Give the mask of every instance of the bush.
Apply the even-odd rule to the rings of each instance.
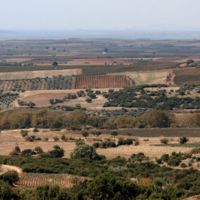
[[[79,159],[94,160],[100,160],[104,158],[104,157],[101,156],[97,154],[95,148],[91,146],[84,144],[82,145],[77,146],[72,154],[71,153],[71,158],[74,159]]]
[[[83,131],[82,134],[83,137],[88,137],[89,135],[90,134],[86,131]]]
[[[21,152],[21,156],[31,156],[35,154],[35,152],[31,149],[25,149]]]
[[[100,200],[108,200],[113,199],[118,200],[116,199],[124,200],[135,199],[137,195],[139,192],[139,188],[135,185],[132,183],[125,180],[123,180],[118,177],[116,177],[109,173],[105,173],[96,177],[91,181],[88,184],[87,188],[89,196],[91,199]]]
[[[53,138],[55,142],[59,141],[59,140],[58,136],[56,136]]]
[[[118,146],[114,143],[116,142],[108,141],[103,141],[105,142],[98,143],[98,142],[93,144],[94,147],[97,148],[113,148]]]
[[[184,137],[180,137],[179,142],[181,144],[185,144],[190,140],[188,138],[183,136]]]
[[[44,199],[53,200],[69,200],[71,199],[69,195],[67,190],[65,189],[63,189],[57,186],[51,186],[45,185],[47,186],[40,186],[36,188],[35,195],[37,200],[43,200],[41,199],[46,200]]]
[[[61,138],[62,141],[67,142],[67,139],[65,135],[62,135]]]
[[[163,144],[167,145],[169,142],[170,141],[166,138],[162,138],[160,141],[162,145]]]
[[[27,136],[26,135],[25,140],[29,142],[34,142],[36,140],[36,136],[32,135],[31,136]]]
[[[10,154],[12,156],[20,155],[21,154],[21,150],[19,146],[15,146],[15,148],[13,150]]]
[[[111,135],[115,137],[116,136],[119,134],[117,131],[113,131],[112,130]]]
[[[129,161],[134,162],[135,163],[136,162],[140,162],[147,161],[150,159],[143,154],[145,153],[139,153],[137,154],[133,154],[129,159]]]
[[[39,147],[35,147],[34,150],[34,152],[37,154],[42,154],[44,152],[42,148],[38,146]]]
[[[88,103],[92,103],[92,99],[90,98],[86,98],[85,102],[86,101]]]
[[[123,145],[132,145],[133,143],[133,139],[127,138],[129,139],[124,139],[120,138],[118,142],[118,146]]]
[[[2,181],[0,181],[0,199],[3,200],[15,200],[19,199],[17,195],[15,194],[11,188],[6,182]]]
[[[19,180],[19,176],[18,176],[17,172],[13,171],[10,171],[0,176],[0,180],[2,180],[6,182],[11,185],[12,185]]]
[[[24,137],[28,136],[28,131],[26,130],[21,130],[21,132],[20,132],[22,137]]]
[[[145,121],[147,121],[149,127],[156,128],[161,128],[170,127],[170,120],[169,116],[165,112],[158,110],[153,110],[148,113],[144,114],[145,115],[143,117]]]
[[[39,131],[36,127],[35,129],[34,127],[33,132],[39,132]]]
[[[47,158],[62,158],[64,155],[64,150],[60,147],[57,145],[56,144],[53,148],[53,150],[49,151],[47,153],[43,153],[39,155],[42,157]]]
[[[92,130],[92,134],[96,136],[100,136],[101,135],[101,131],[97,130],[93,131]]]

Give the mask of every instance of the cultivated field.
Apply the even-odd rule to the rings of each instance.
[[[36,90],[50,90],[59,89],[61,90],[66,89],[70,89],[75,86],[73,86],[75,79],[71,76],[63,76],[59,75],[61,76],[57,76],[42,78],[25,79],[7,80],[0,80],[0,90],[3,91],[22,91],[31,90],[29,91]]]
[[[99,88],[122,88],[129,87],[133,85],[133,81],[131,81],[128,77],[121,75],[108,75],[104,76],[98,75],[94,75],[92,76],[78,76],[76,79],[75,85],[75,89],[82,89]]]
[[[35,174],[30,173],[26,173],[21,176],[19,181],[15,184],[19,187],[35,187],[43,185],[53,185],[53,186],[57,185],[61,187],[70,188],[74,186],[75,185],[77,185],[87,179],[84,177],[70,175],[64,174],[51,174],[33,173]]]

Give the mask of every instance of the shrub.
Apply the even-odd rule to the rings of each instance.
[[[24,137],[28,136],[28,131],[26,130],[21,130],[20,132],[22,137]]]
[[[184,163],[181,163],[180,167],[182,168],[186,168],[188,166]]]
[[[170,127],[170,120],[169,116],[165,112],[158,110],[153,110],[148,113],[144,114],[143,118],[144,118],[145,121],[147,121],[149,127],[150,127],[157,128],[155,127],[161,128]]]
[[[130,155],[132,156],[129,158],[129,161],[134,162],[138,162],[147,161],[150,159],[143,154],[145,153],[139,153],[137,154]]]
[[[61,138],[61,140],[66,142],[67,140],[66,136],[64,135],[62,135]]]
[[[33,132],[39,132],[39,131],[36,127],[35,129],[34,127]]]
[[[35,147],[34,150],[34,152],[37,154],[42,154],[44,152],[42,148],[38,146],[39,147]]]
[[[113,131],[112,130],[111,135],[115,137],[116,136],[119,134],[117,131]]]
[[[92,103],[92,99],[90,98],[86,98],[85,102],[86,101],[88,103]]]
[[[0,180],[2,180],[6,182],[11,185],[12,185],[19,180],[19,176],[18,176],[17,172],[13,171],[8,171],[10,172],[7,172],[4,174],[0,176]]]
[[[95,142],[93,145],[93,147],[98,148],[113,148],[117,147],[117,144],[115,142],[108,140],[101,142]]]
[[[161,143],[167,145],[169,142],[170,141],[166,138],[162,138],[160,141]]]
[[[59,141],[59,140],[58,136],[57,136],[53,137],[53,138],[55,142]]]
[[[87,188],[89,196],[91,199],[100,200],[108,200],[113,199],[117,200],[118,199],[122,200],[135,199],[139,191],[139,188],[135,185],[132,183],[125,180],[123,180],[109,173],[106,173],[99,175],[96,177],[90,182],[88,184]]]
[[[12,156],[20,155],[21,154],[21,150],[19,146],[15,146],[15,147],[10,154]]]
[[[60,147],[57,145],[56,144],[53,148],[53,150],[49,151],[47,153],[43,153],[39,155],[42,157],[47,158],[62,158],[64,155],[64,150]]]
[[[184,137],[180,137],[179,142],[180,144],[184,144],[188,142],[190,140],[188,138],[183,136]]]
[[[31,156],[35,154],[35,152],[31,149],[25,149],[21,152],[21,156]]]
[[[69,195],[67,190],[63,188],[61,188],[57,186],[51,186],[45,185],[47,186],[40,186],[36,188],[35,195],[36,198],[34,199],[41,200],[46,200],[44,199],[53,200],[69,200],[71,199]]]
[[[129,139],[124,139],[120,138],[118,142],[118,146],[123,145],[132,145],[133,143],[133,139],[127,138]]]
[[[85,145],[80,145],[76,147],[74,151],[71,155],[71,158],[74,159],[79,159],[94,160],[100,160],[104,157],[98,155],[96,152],[95,148],[91,146],[84,144]]]
[[[83,131],[82,134],[83,137],[88,137],[89,135],[90,134],[86,131]]]
[[[36,136],[32,135],[31,136],[27,136],[26,135],[25,140],[29,142],[34,142],[36,140]]]
[[[92,134],[96,136],[100,136],[101,135],[101,131],[97,130],[95,131],[93,131]]]

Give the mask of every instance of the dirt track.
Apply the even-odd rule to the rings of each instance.
[[[20,176],[23,172],[22,169],[16,166],[8,165],[1,165],[0,168],[0,175],[1,175],[9,171],[16,171]]]

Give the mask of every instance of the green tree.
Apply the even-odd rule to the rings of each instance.
[[[161,128],[170,127],[170,120],[169,115],[162,111],[158,110],[154,110],[144,115],[144,118],[147,122],[148,126],[157,128],[155,127]]]
[[[34,199],[39,200],[70,200],[70,198],[66,190],[64,189],[59,188],[61,187],[55,186],[51,186],[45,185],[47,186],[41,186],[36,189],[35,194],[36,198]]]
[[[71,158],[74,159],[79,159],[94,160],[100,160],[104,157],[102,156],[101,156],[96,153],[96,149],[92,146],[91,146],[84,144],[82,145],[78,145],[75,149],[73,153],[71,154]]]
[[[87,188],[89,196],[94,200],[119,200],[134,200],[138,194],[139,190],[139,188],[135,185],[134,184],[116,177],[113,175],[109,173],[105,173],[96,177],[89,183]]]

